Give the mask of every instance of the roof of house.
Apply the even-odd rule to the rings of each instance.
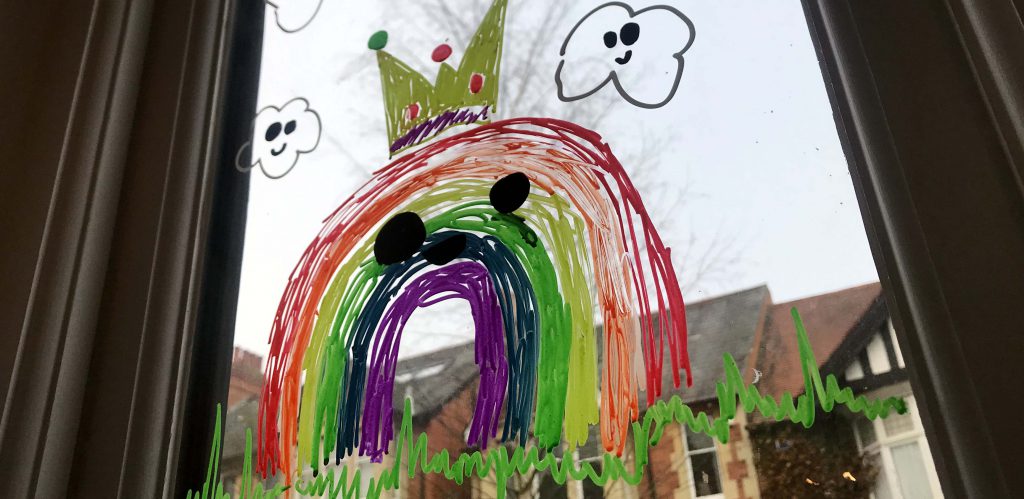
[[[224,435],[222,445],[222,458],[226,460],[242,456],[244,452],[246,441],[246,430],[251,429],[254,433],[253,449],[255,449],[255,432],[257,427],[258,403],[258,397],[254,396],[237,403],[228,409],[223,421],[222,431]]]
[[[799,356],[796,332],[791,310],[795,308],[801,316],[818,365],[822,366],[829,360],[852,331],[857,327],[874,304],[882,299],[880,283],[872,283],[860,286],[775,305],[770,309],[764,334],[761,340],[756,367],[762,374],[758,388],[763,393],[778,396],[785,392],[796,394],[803,392],[803,377]]]
[[[658,399],[666,399],[675,393],[686,403],[716,398],[716,383],[724,379],[723,354],[730,353],[741,368],[745,368],[762,324],[765,309],[770,306],[770,296],[767,286],[758,287],[688,304],[686,308],[688,331],[688,348],[694,384],[688,389],[685,385],[685,376],[681,373],[681,387],[675,388],[672,377],[670,352],[665,350],[662,377],[662,393]],[[646,394],[641,394],[641,409],[646,408]]]
[[[450,400],[458,395],[466,386],[477,378],[479,370],[475,362],[474,342],[467,342],[421,355],[401,360],[397,363],[393,395],[393,407],[396,412],[403,410],[405,397],[411,394],[413,402],[413,410],[417,417],[435,413]]]
[[[476,379],[478,369],[475,363],[473,343],[464,343],[400,361],[397,366],[393,397],[395,411],[402,411],[406,394],[412,394],[414,403],[414,411],[418,417],[434,413],[452,398],[458,395],[466,385]],[[245,446],[245,429],[250,428],[256,431],[258,414],[258,397],[254,396],[240,402],[229,408],[224,419],[222,452],[224,460],[243,455]]]
[[[754,367],[762,372],[758,386],[762,393],[777,396],[786,391],[795,394],[802,392],[803,381],[797,348],[796,334],[790,310],[795,307],[802,316],[819,367],[828,361],[877,301],[882,299],[880,285],[875,283],[803,299],[772,305],[768,287],[763,286],[687,304],[688,344],[693,380],[692,387],[685,387],[685,377],[681,375],[682,385],[676,389],[672,378],[670,353],[665,349],[660,400],[676,394],[686,403],[715,399],[716,384],[724,379],[723,354],[729,353],[750,379]],[[402,360],[398,363],[393,394],[394,409],[401,412],[406,395],[412,395],[416,417],[433,414],[458,395],[478,377],[473,341]],[[245,443],[244,427],[255,428],[258,400],[254,397],[237,404],[227,412],[223,452],[226,458],[242,454]],[[646,394],[640,394],[641,409],[646,408]],[[599,358],[603,342],[598,341]]]
[[[770,305],[769,291],[765,285],[698,302],[687,304],[688,344],[694,383],[689,389],[685,385],[685,375],[681,374],[682,385],[677,389],[674,385],[670,352],[665,348],[662,374],[662,399],[676,393],[686,402],[714,399],[716,382],[724,378],[723,354],[730,353],[740,366],[746,366],[766,307]],[[433,413],[454,397],[479,375],[475,362],[473,343],[470,342],[401,361],[398,366],[394,392],[394,408],[400,411],[407,389],[412,391],[416,415]],[[646,396],[641,394],[641,408],[645,408]],[[600,359],[603,342],[598,341],[598,353]],[[601,330],[598,326],[596,334],[600,337]],[[427,373],[418,377],[415,373]]]

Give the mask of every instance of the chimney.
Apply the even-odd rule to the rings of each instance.
[[[239,402],[258,396],[262,388],[261,356],[236,346],[233,351],[227,408],[232,407]]]

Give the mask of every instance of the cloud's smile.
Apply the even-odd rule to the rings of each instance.
[[[555,76],[559,99],[568,102],[589,97],[611,82],[622,97],[632,104],[644,108],[658,108],[668,103],[675,95],[682,76],[684,65],[683,55],[694,41],[695,33],[693,23],[681,12],[672,6],[658,5],[636,10],[627,4],[615,1],[599,6],[583,17],[568,34],[560,50],[561,60],[557,68]]]

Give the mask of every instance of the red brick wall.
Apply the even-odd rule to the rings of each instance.
[[[262,376],[261,367],[262,357],[258,355],[238,347],[234,347],[229,388],[227,407],[229,408],[240,402],[253,397],[258,397],[262,386]]]
[[[681,436],[678,425],[670,425],[665,428],[661,439],[657,445],[649,448],[649,462],[641,482],[636,488],[641,498],[648,499],[671,497],[679,486],[678,467],[680,463],[677,454]]]
[[[423,431],[428,435],[428,455],[433,455],[447,448],[453,462],[466,447],[464,434],[470,423],[475,405],[477,389],[476,383],[472,383],[450,402],[444,405],[440,412],[432,416],[425,426],[416,427],[416,433]],[[457,498],[468,499],[472,497],[472,480],[466,480],[461,486],[441,475],[426,475],[418,473],[416,478],[408,483],[405,497],[412,499],[440,499]],[[401,419],[396,417],[396,423]]]

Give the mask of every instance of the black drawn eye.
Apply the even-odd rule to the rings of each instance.
[[[417,214],[410,212],[404,212],[396,215],[385,223],[379,232],[374,242],[374,254],[377,261],[384,266],[404,261],[416,253],[425,241],[426,235],[426,230],[421,218]]]
[[[617,41],[617,36],[615,32],[609,31],[604,34],[604,43],[608,48],[612,48],[616,45]]]
[[[287,123],[284,128],[284,133],[286,134],[290,134],[295,131],[296,127],[297,127],[296,122],[293,120]]]
[[[625,45],[629,46],[633,44],[638,40],[640,32],[640,26],[636,23],[631,22],[622,26],[620,33],[620,39]],[[607,40],[607,34],[605,36]]]
[[[265,133],[265,138],[267,142],[272,141],[276,139],[281,132],[283,126],[278,122],[274,122],[268,127]]]
[[[465,234],[458,233],[451,235],[443,240],[424,249],[423,252],[424,257],[428,262],[438,266],[444,265],[459,257],[465,249],[467,240]]]
[[[528,176],[521,172],[515,172],[504,177],[496,182],[491,188],[489,196],[491,204],[498,212],[507,214],[511,213],[522,206],[526,201],[529,195],[530,189],[530,182]]]

